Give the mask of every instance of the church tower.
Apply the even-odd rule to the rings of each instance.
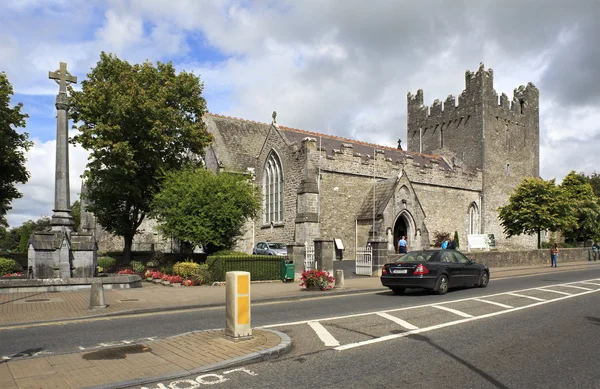
[[[511,102],[506,94],[498,95],[493,86],[493,69],[485,70],[482,63],[477,72],[465,71],[465,89],[458,98],[458,104],[452,95],[448,96],[443,104],[437,99],[430,108],[423,104],[423,90],[418,90],[414,96],[409,91],[407,101],[408,112],[407,121],[408,151],[445,156],[450,165],[473,170],[478,169],[482,171],[482,183],[479,224],[479,231],[472,230],[467,233],[493,233],[498,241],[504,239],[503,230],[497,217],[497,208],[505,204],[513,190],[519,185],[524,177],[539,177],[539,90],[531,83],[515,88]],[[506,246],[525,243],[529,236],[514,237],[504,242]]]

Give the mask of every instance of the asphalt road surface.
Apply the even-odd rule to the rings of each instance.
[[[293,348],[291,352],[275,360],[183,379],[178,382],[158,382],[144,387],[180,389],[208,386],[223,388],[282,388],[327,387],[338,388],[395,387],[428,388],[434,387],[479,388],[600,388],[600,373],[597,368],[600,342],[600,269],[567,272],[491,281],[487,289],[456,289],[443,297],[415,291],[400,297],[384,292],[253,305],[253,326],[266,326],[286,333],[292,338]],[[0,355],[12,356],[37,350],[46,353],[77,351],[122,341],[134,341],[152,337],[164,337],[194,330],[224,327],[224,309],[210,309],[89,320],[48,326],[31,326],[0,330]]]

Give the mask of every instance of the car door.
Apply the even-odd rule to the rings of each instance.
[[[479,280],[480,275],[481,271],[481,267],[477,264],[473,262],[469,259],[463,254],[457,251],[453,253],[457,260],[462,266],[462,278],[464,278],[464,283],[468,285],[476,284]]]
[[[462,271],[463,265],[460,264],[455,257],[453,252],[449,250],[442,250],[439,259],[442,265],[445,269],[448,275],[450,286],[459,286],[464,284],[463,276]]]
[[[256,250],[256,254],[260,255],[264,255],[265,253],[265,249],[264,251],[265,244],[261,242],[257,244]]]

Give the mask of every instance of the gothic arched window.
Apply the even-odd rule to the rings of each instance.
[[[284,182],[282,165],[279,158],[275,152],[271,152],[265,164],[263,175],[263,223],[266,224],[280,222],[284,221],[283,220],[284,209],[283,204]]]
[[[472,203],[470,207],[469,206],[468,219],[469,222],[468,227],[468,234],[479,234],[479,212],[476,204]]]

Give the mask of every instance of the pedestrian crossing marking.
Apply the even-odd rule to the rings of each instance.
[[[418,329],[418,327],[399,318],[383,312],[379,312],[381,313],[377,313],[377,315],[384,318],[392,321],[409,330],[413,330]]]
[[[549,289],[541,288],[536,288],[536,290],[551,292],[555,293],[570,296],[574,294],[570,293],[559,291]]]
[[[323,342],[325,346],[330,346],[332,347],[340,345],[339,341],[335,339],[327,329],[323,325],[318,322],[314,321],[315,322],[308,322],[308,325],[314,330],[317,335]]]
[[[500,303],[498,302],[487,300],[476,298],[473,299],[473,300],[485,303],[491,304],[505,308],[510,309],[515,307],[509,305]]]
[[[526,298],[542,302],[548,301],[545,299],[532,296],[525,295],[511,292],[510,292],[506,294],[517,297]]]
[[[449,312],[453,313],[459,316],[467,318],[472,318],[473,316],[464,312],[460,311],[447,307],[439,305],[432,305],[432,307]]]

